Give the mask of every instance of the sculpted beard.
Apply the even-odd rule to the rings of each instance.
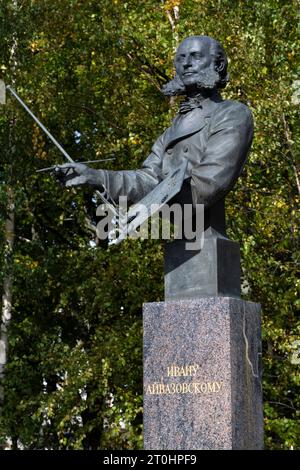
[[[217,87],[218,83],[220,82],[220,78],[219,74],[215,69],[214,63],[202,71],[197,74],[199,78],[196,85],[199,90],[203,89],[206,90],[211,90]],[[171,81],[166,84],[162,87],[162,93],[167,96],[186,95],[187,91],[186,87],[177,74],[176,74],[175,78]]]
[[[218,82],[219,82],[220,78],[219,74],[215,69],[214,64],[212,64],[204,70],[200,72],[199,73],[199,79],[197,83],[197,88],[202,89],[212,89],[216,88]]]

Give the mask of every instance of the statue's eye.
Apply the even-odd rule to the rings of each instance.
[[[201,59],[203,57],[201,53],[199,52],[195,52],[191,54],[193,58],[197,59]]]

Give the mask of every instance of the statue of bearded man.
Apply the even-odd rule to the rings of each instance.
[[[206,210],[211,208],[224,198],[224,197],[233,186],[243,167],[253,138],[253,121],[251,112],[247,106],[236,101],[222,99],[219,90],[225,87],[228,80],[226,55],[220,43],[211,37],[203,36],[191,36],[182,41],[176,52],[175,61],[176,77],[164,86],[162,91],[166,96],[185,95],[185,99],[180,105],[179,111],[170,127],[166,129],[153,145],[151,152],[139,169],[118,171],[92,169],[83,164],[75,163],[66,164],[58,166],[58,177],[67,187],[87,184],[101,190],[106,189],[108,194],[116,201],[121,196],[126,196],[129,203],[136,203],[148,193],[184,161],[188,161],[183,191],[190,191],[192,204],[204,204]]]
[[[228,81],[226,53],[218,41],[206,36],[192,36],[185,39],[179,46],[176,52],[175,61],[176,74],[173,80],[166,84],[162,91],[166,96],[184,95],[185,97],[173,122],[155,142],[149,155],[139,169],[115,171],[92,169],[82,164],[72,163],[59,166],[56,174],[66,187],[87,184],[106,192],[116,202],[120,196],[126,196],[129,203],[137,203],[167,177],[178,169],[186,166],[186,173],[180,192],[169,203],[192,204],[195,210],[191,218],[183,219],[182,224],[193,224],[197,218],[197,204],[204,204],[204,243],[203,248],[187,248],[184,237],[165,244],[165,299],[196,298],[200,296],[240,296],[240,257],[238,244],[229,240],[226,236],[224,198],[232,188],[242,170],[253,139],[253,124],[252,113],[246,105],[236,101],[222,99],[220,89],[224,88]],[[196,240],[199,235],[196,228]]]

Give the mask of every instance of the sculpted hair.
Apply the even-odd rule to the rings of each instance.
[[[228,66],[228,62],[227,57],[225,51],[220,43],[216,40],[210,37],[206,36],[193,36],[193,38],[198,38],[201,40],[205,39],[209,41],[210,53],[214,60],[214,66],[219,76],[219,79],[216,83],[215,87],[219,89],[225,87],[229,80],[229,76],[227,70]],[[173,80],[163,85],[162,89],[162,93],[167,96],[186,95],[186,90],[185,86],[177,74],[176,74]]]

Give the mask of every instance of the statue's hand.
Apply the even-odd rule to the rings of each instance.
[[[80,186],[86,184],[94,186],[101,186],[101,170],[96,170],[92,169],[85,165],[81,163],[67,163],[65,164],[56,166],[54,172],[55,177],[66,187],[76,186]]]

